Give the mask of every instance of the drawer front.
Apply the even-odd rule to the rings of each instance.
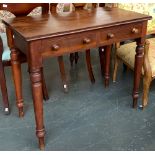
[[[47,56],[51,55],[52,56],[56,56],[63,55],[63,54],[72,52],[77,51],[83,49],[89,49],[93,47],[96,47],[97,43],[96,45],[97,39],[97,35],[95,31],[94,32],[88,33],[84,32],[84,33],[75,34],[66,36],[64,37],[50,38],[42,40],[42,51],[43,51],[42,55],[46,57]]]
[[[65,39],[69,40],[69,43],[70,51],[75,51],[83,49],[83,50],[85,49],[89,49],[93,47],[96,47],[97,43],[97,35],[96,31],[89,33],[85,33],[77,34],[76,36],[72,36]]]
[[[117,42],[122,41],[128,39],[132,39],[140,37],[142,33],[142,25],[141,23],[138,23],[134,24],[128,24],[119,26],[119,27],[117,26],[109,28],[107,28],[103,30],[100,31],[100,37],[99,35],[100,44],[110,44],[114,42]]]
[[[56,55],[63,52],[63,51],[68,49],[68,45],[66,41],[65,43],[63,39],[64,38],[58,37],[54,39],[52,38],[50,38],[42,40],[42,47],[41,45],[42,49],[42,55],[48,55],[46,56],[51,55]]]

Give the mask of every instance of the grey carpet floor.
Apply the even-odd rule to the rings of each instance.
[[[110,83],[109,88],[105,88],[103,84],[103,79],[100,72],[100,67],[98,54],[94,48],[91,52],[93,69],[96,81],[95,84],[91,84],[88,75],[85,63],[84,53],[79,53],[80,58],[78,64],[71,68],[68,55],[64,57],[67,79],[69,86],[69,93],[63,93],[61,80],[58,65],[57,59],[53,58],[49,59],[44,62],[44,72],[48,91],[50,98],[48,101],[44,102],[44,119],[46,131],[46,137],[45,141],[46,145],[45,150],[56,151],[65,150],[63,151],[76,150],[102,150],[106,151],[111,150],[155,150],[155,82],[152,82],[149,98],[149,106],[143,111],[139,109],[136,110],[131,108],[132,102],[133,74],[132,70],[124,73],[120,64],[117,77],[117,82],[114,84],[110,78]],[[11,114],[7,116],[2,113],[2,104],[0,104],[0,150],[38,150],[38,142],[35,133],[35,124],[31,91],[28,72],[27,71],[27,64],[22,64],[23,80],[23,85],[24,107],[25,115],[23,119],[18,118],[18,112],[15,103],[15,98],[14,87],[11,75],[11,67],[5,68],[8,90],[10,104],[11,110]],[[137,104],[141,104],[142,86],[140,88],[140,97]],[[2,103],[2,98],[0,92],[0,103]],[[111,76],[113,69],[111,64],[111,66]]]

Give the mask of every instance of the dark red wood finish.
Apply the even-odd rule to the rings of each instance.
[[[26,54],[28,58],[28,63],[30,70],[30,74],[32,86],[34,108],[36,123],[36,130],[39,141],[39,145],[42,150],[44,147],[44,139],[45,133],[44,129],[43,114],[42,88],[41,77],[41,69],[43,66],[42,62],[44,58],[48,57],[61,56],[67,53],[90,49],[90,48],[97,47],[107,46],[107,50],[109,53],[105,55],[106,59],[105,70],[105,75],[109,81],[109,76],[110,48],[111,44],[122,41],[125,39],[137,39],[137,45],[135,65],[134,85],[133,96],[133,100],[136,105],[137,102],[140,77],[141,73],[143,54],[144,43],[147,25],[147,21],[152,18],[149,16],[120,9],[115,8],[110,11],[106,11],[106,9],[102,8],[97,8],[97,9],[86,11],[88,10],[82,10],[70,13],[63,13],[57,14],[53,13],[50,15],[45,15],[34,17],[27,17],[15,18],[8,20],[3,20],[3,23],[13,32],[14,36],[14,49],[19,48],[22,52]],[[133,33],[133,30],[136,26],[139,30],[138,33]],[[20,61],[17,58],[16,62]]]
[[[22,81],[21,68],[21,64],[22,62],[26,62],[26,56],[13,47],[14,41],[12,37],[13,36],[12,31],[8,28],[6,28],[7,38],[9,48],[10,46],[11,54],[11,64],[10,61],[3,61],[3,67],[7,65],[7,66],[13,64],[12,66],[13,74],[14,74],[13,78],[16,77],[16,79],[14,79],[16,95],[16,101],[19,112],[19,116],[21,117],[24,115],[23,106],[24,103],[22,93]],[[5,10],[10,12],[16,16],[17,17],[25,16],[29,14],[31,11],[37,7],[42,7],[42,14],[48,14],[49,10],[49,4],[47,3],[11,3],[7,3],[5,4],[1,3],[0,6],[0,10]],[[49,98],[48,95],[45,83],[45,81],[44,81],[43,82],[43,91],[44,99],[46,100]],[[42,79],[44,80],[44,76],[43,75],[43,70],[42,72]],[[20,42],[18,39],[17,42]],[[3,60],[1,59],[0,59],[1,62]],[[22,47],[22,49],[24,48],[26,47]],[[4,91],[6,90],[2,90],[2,92]],[[4,73],[3,71],[1,74]],[[19,59],[19,61],[16,60]],[[3,77],[5,77],[4,74]],[[4,88],[3,86],[2,89]],[[6,98],[5,100],[7,101]],[[22,44],[21,46],[23,46]],[[5,95],[7,95],[6,93]],[[4,68],[3,69],[4,71]]]

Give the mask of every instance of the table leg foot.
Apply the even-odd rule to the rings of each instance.
[[[135,110],[137,107],[137,99],[133,99],[133,106],[132,106]]]
[[[109,79],[105,79],[104,83],[105,87],[105,88],[109,87]]]
[[[134,92],[136,93],[133,93],[133,104],[132,106],[135,110],[137,108],[138,96],[139,98],[138,92]]]
[[[39,139],[39,146],[40,150],[44,150],[45,148],[44,137],[40,138]]]
[[[40,150],[44,150],[45,148],[45,143],[44,139],[45,135],[45,131],[44,126],[42,129],[38,130],[36,130],[36,134],[38,138],[39,144],[39,146]]]
[[[24,117],[24,113],[23,108],[22,106],[20,109],[19,107],[19,116],[20,118]]]
[[[17,100],[17,104],[19,116],[20,118],[24,116],[24,111],[23,104],[23,100],[22,99],[18,101]]]

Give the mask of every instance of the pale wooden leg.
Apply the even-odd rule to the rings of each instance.
[[[148,98],[150,86],[152,79],[152,77],[150,76],[145,75],[143,79],[143,92],[142,103],[143,109],[146,105],[147,107],[148,102]]]
[[[113,82],[116,82],[117,71],[118,69],[119,59],[116,54],[114,62],[114,67],[113,78]]]

